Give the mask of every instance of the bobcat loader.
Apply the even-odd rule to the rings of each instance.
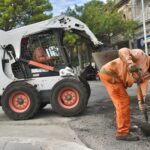
[[[39,109],[50,103],[54,111],[64,116],[72,116],[77,115],[81,113],[85,110],[88,100],[90,96],[90,87],[88,83],[82,78],[74,73],[71,67],[71,63],[69,55],[67,50],[64,45],[63,40],[64,34],[67,30],[75,33],[88,39],[96,46],[101,44],[87,26],[82,22],[72,17],[61,15],[48,20],[25,26],[7,31],[7,32],[0,30],[0,97],[0,104],[8,117],[15,120],[23,120],[31,118],[35,116]],[[57,59],[51,64],[44,64],[36,62],[32,60],[32,55],[35,47],[43,45],[43,42],[46,46],[45,52],[46,50],[47,55],[55,57]]]

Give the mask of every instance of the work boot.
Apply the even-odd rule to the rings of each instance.
[[[136,141],[140,140],[139,136],[136,136],[129,133],[129,134],[122,136],[116,136],[117,141],[118,140],[129,141]]]
[[[132,126],[131,126],[129,130],[131,132],[137,132],[139,127],[136,125]]]

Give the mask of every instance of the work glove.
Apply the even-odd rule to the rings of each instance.
[[[139,72],[137,73],[141,72],[141,67],[140,69],[137,65],[133,64],[129,64],[128,68],[130,72],[130,73]]]
[[[146,110],[146,105],[143,101],[139,100],[138,102],[139,108],[140,111],[144,113]]]
[[[133,75],[134,81],[134,83],[138,83],[139,84],[143,82],[145,80],[143,78],[135,75]]]

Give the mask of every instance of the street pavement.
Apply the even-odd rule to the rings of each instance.
[[[0,150],[91,150],[85,146],[78,137],[75,133],[70,127],[68,123],[68,121],[72,119],[70,118],[62,117],[54,113],[50,107],[49,105],[48,107],[41,111],[34,119],[22,121],[13,121],[7,118],[7,117],[3,112],[1,109],[0,114],[0,131],[1,129],[0,136]]]
[[[115,111],[111,101],[104,87],[100,81],[89,81],[92,90],[90,99],[87,108],[84,113],[79,116],[73,117],[62,117],[58,115],[52,110],[50,105],[49,105],[38,113],[36,117],[32,119],[23,121],[15,121],[8,119],[0,107],[0,126],[1,130],[0,135],[0,150],[92,150],[90,149],[97,150],[150,150],[150,139],[145,137],[139,130],[136,134],[139,134],[141,139],[139,142],[134,142],[116,141],[115,136]],[[131,98],[131,119],[132,125],[138,121],[144,121],[143,115],[139,112],[137,103],[135,95],[136,95],[136,85],[131,88],[127,90]]]

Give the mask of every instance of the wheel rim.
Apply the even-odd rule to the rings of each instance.
[[[62,107],[66,109],[70,109],[76,107],[78,105],[79,101],[79,94],[77,90],[73,88],[64,88],[59,92],[58,97],[58,101],[61,106]]]
[[[30,98],[26,93],[21,91],[17,91],[17,92],[12,93],[9,99],[9,105],[11,109],[15,112],[20,113],[24,112],[29,108],[30,104]]]

